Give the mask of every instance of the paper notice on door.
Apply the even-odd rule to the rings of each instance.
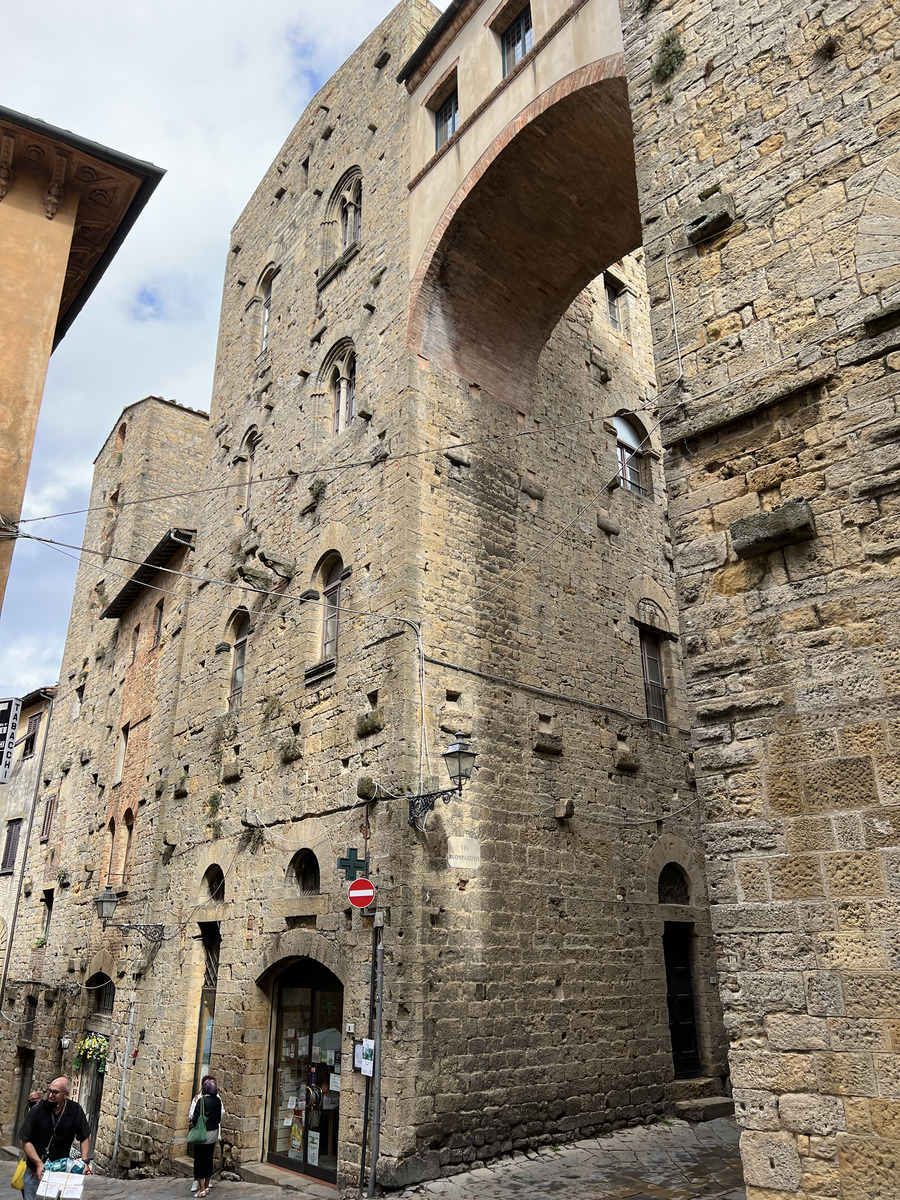
[[[320,1136],[318,1132],[309,1131],[307,1138],[307,1163],[312,1166],[318,1166],[319,1150],[319,1140]]]
[[[293,1117],[294,1116],[290,1115],[283,1119],[283,1126],[288,1127],[292,1125],[293,1121]]]
[[[294,1110],[297,1106],[297,1099],[296,1095],[290,1095],[287,1101],[287,1108]]]
[[[329,1086],[332,1092],[341,1092],[341,1077],[340,1073],[332,1073]]]

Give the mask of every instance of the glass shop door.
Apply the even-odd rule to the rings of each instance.
[[[343,988],[339,980],[319,964],[311,961],[285,970],[276,983],[277,1012],[275,1034],[273,1089],[267,1160],[284,1168],[332,1182],[337,1182],[338,1137],[342,1072],[341,1041]]]

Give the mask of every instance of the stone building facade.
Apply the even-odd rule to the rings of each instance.
[[[676,0],[627,14],[625,36],[681,622],[716,940],[748,1196],[888,1197],[900,1190],[898,1058],[898,692],[897,550],[898,425],[897,80],[898,13],[896,4],[685,4]]]
[[[99,1157],[129,1171],[163,1167],[183,1153],[189,1098],[209,1068],[226,1097],[225,1158],[247,1173],[266,1161],[355,1187],[371,1097],[353,1045],[368,1034],[372,945],[384,947],[380,1181],[395,1186],[524,1147],[649,1119],[684,1097],[723,1089],[727,1068],[686,709],[643,257],[638,245],[574,287],[514,388],[502,374],[464,375],[411,344],[410,165],[416,162],[409,93],[396,74],[428,40],[439,13],[423,0],[403,0],[312,100],[231,233],[210,418],[152,397],[128,408],[99,455],[76,592],[43,788],[59,790],[58,818],[47,848],[32,847],[36,878],[58,893],[45,946],[33,947],[41,908],[25,905],[6,1009],[38,1006],[33,1035],[37,1073],[71,1069],[98,1129]],[[477,769],[463,791],[410,825],[409,796],[441,788],[439,756],[459,731],[478,749]],[[384,925],[349,904],[345,888],[364,862]],[[106,928],[94,908],[100,892],[119,901]],[[121,1122],[112,1103],[127,1069]],[[0,1094],[8,1130],[13,1096]]]

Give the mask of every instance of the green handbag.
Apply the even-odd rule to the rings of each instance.
[[[205,1107],[205,1098],[201,1096],[198,1102],[198,1113],[196,1122],[190,1129],[187,1138],[187,1142],[188,1146],[200,1144],[205,1144],[207,1135],[207,1127]]]

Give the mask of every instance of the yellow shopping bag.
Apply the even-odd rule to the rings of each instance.
[[[11,1180],[11,1186],[15,1189],[22,1191],[24,1187],[24,1180],[26,1165],[26,1159],[23,1158],[18,1164]]]

